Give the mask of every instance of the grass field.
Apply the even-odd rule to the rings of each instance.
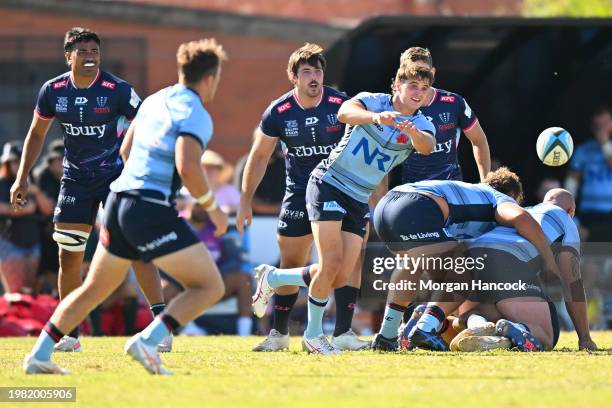
[[[125,338],[83,338],[84,353],[77,354],[54,354],[55,361],[72,372],[71,376],[25,376],[21,370],[22,359],[35,342],[34,338],[0,338],[0,386],[73,386],[77,388],[77,404],[85,406],[145,406],[150,407],[175,406],[280,406],[295,407],[328,404],[334,406],[356,406],[413,407],[451,406],[498,407],[502,406],[557,407],[577,407],[612,406],[612,332],[594,332],[594,341],[605,350],[592,353],[576,351],[576,338],[574,333],[563,333],[555,352],[531,354],[502,351],[473,354],[415,352],[411,353],[383,354],[368,351],[347,353],[331,357],[312,356],[300,351],[300,338],[292,338],[292,351],[281,353],[252,353],[249,348],[262,338],[214,337],[179,337],[175,339],[175,351],[163,356],[166,366],[176,373],[171,377],[153,377],[121,352]]]

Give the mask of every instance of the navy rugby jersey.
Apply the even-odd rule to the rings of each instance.
[[[262,132],[268,136],[280,138],[285,156],[286,172],[286,183],[288,191],[305,191],[310,174],[317,164],[327,157],[343,136],[345,125],[337,120],[337,112],[344,101],[349,99],[347,95],[330,87],[324,86],[320,103],[314,108],[304,109],[297,100],[293,89],[271,103],[264,113],[259,126]]]
[[[38,116],[48,120],[56,117],[62,129],[65,147],[64,168],[64,177],[79,181],[88,181],[98,178],[110,177],[115,174],[119,174],[122,168],[122,164],[119,151],[124,121],[133,119],[140,104],[140,99],[130,84],[107,72],[99,70],[95,79],[88,88],[77,88],[72,81],[70,71],[46,82],[40,90],[35,111]]]
[[[462,175],[457,156],[457,148],[461,132],[470,130],[477,122],[477,118],[465,100],[460,95],[440,89],[435,89],[434,98],[430,104],[420,108],[421,112],[433,123],[436,129],[436,147],[428,156],[415,152],[403,162],[403,183],[410,183],[425,180],[462,180]]]

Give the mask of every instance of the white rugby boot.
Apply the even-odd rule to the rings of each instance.
[[[348,331],[336,337],[332,337],[331,345],[340,350],[356,351],[361,350],[369,349],[371,345],[371,341],[366,341],[359,339],[352,329],[349,329]]]
[[[491,336],[495,334],[495,323],[490,322],[486,322],[484,325],[466,329],[462,331],[453,338],[450,344],[450,351],[466,351],[464,350],[460,350],[459,346],[459,342],[463,339],[468,337],[477,336]]]
[[[257,352],[274,352],[288,350],[290,343],[290,338],[289,334],[284,335],[272,328],[269,334],[261,343],[253,347],[252,351]]]
[[[59,352],[81,352],[82,348],[79,339],[65,335],[60,340],[54,347],[54,351]]]
[[[26,356],[23,363],[23,369],[26,374],[50,374],[65,375],[70,374],[68,370],[61,368],[51,361],[41,361],[36,359],[33,354],[29,354],[31,355]]]
[[[456,346],[458,351],[469,352],[479,352],[497,349],[509,349],[512,347],[512,343],[507,337],[483,335],[479,336],[472,336],[464,337],[458,341]]]
[[[172,333],[169,333],[157,346],[158,352],[163,353],[172,352],[173,337]]]
[[[331,355],[337,355],[343,353],[331,344],[330,343],[325,335],[321,335],[313,339],[308,339],[304,336],[302,339],[302,344],[303,350],[308,352],[312,354]]]
[[[142,365],[149,373],[159,375],[172,375],[172,372],[169,371],[162,367],[161,360],[157,350],[157,346],[151,346],[146,344],[142,339],[139,332],[127,341],[124,348],[125,352]]]
[[[252,298],[252,305],[254,314],[259,318],[264,316],[268,304],[271,298],[274,294],[274,288],[272,288],[268,282],[268,273],[276,268],[266,264],[261,264],[254,269],[257,282],[258,282],[255,293]]]

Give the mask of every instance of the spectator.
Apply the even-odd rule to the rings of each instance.
[[[570,168],[565,184],[565,188],[574,194],[579,192],[578,213],[583,224],[588,228],[590,241],[603,242],[612,242],[612,142],[611,138],[612,130],[612,112],[609,106],[597,108],[592,117],[592,131],[595,137],[577,148],[570,162]]]
[[[60,188],[60,181],[63,175],[63,167],[62,162],[64,155],[64,145],[62,139],[56,139],[50,143],[42,162],[33,172],[34,176],[34,184],[41,190],[43,201],[38,209],[41,215],[41,236],[40,240],[41,248],[41,258],[39,268],[39,275],[41,279],[39,286],[42,292],[57,294],[57,276],[59,268],[59,249],[52,237],[54,231],[54,227],[52,219],[56,203]]]
[[[240,197],[240,192],[230,181],[233,175],[233,168],[225,161],[221,155],[211,150],[206,150],[202,156],[201,163],[209,182],[210,187],[213,189],[215,196],[222,210],[228,214],[235,213],[239,205]]]
[[[8,142],[4,145],[0,161],[0,273],[5,293],[19,292],[26,293],[32,292],[35,286],[35,280],[40,256],[39,231],[39,223],[36,214],[38,202],[44,200],[40,191],[35,185],[31,184],[28,191],[27,202],[19,212],[13,210],[10,204],[10,188],[14,181],[18,170],[21,153],[20,142]]]

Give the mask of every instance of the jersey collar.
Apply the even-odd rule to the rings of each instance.
[[[70,73],[69,78],[70,76],[70,81],[72,85],[75,89],[88,89],[96,83],[100,76],[102,70],[98,69],[97,73],[94,79],[93,80],[87,87],[83,88],[78,88],[76,85],[74,80],[72,70]]]
[[[294,87],[293,93],[293,97],[296,103],[302,110],[313,109],[318,107],[322,101],[324,96],[325,91],[325,87],[323,87],[320,97],[315,106],[311,108],[304,108],[300,103],[297,97],[297,94],[295,89]]]
[[[438,92],[437,88],[434,88],[432,87],[434,91],[433,97],[429,103],[428,103],[427,107],[431,106],[433,104],[437,97]]]

